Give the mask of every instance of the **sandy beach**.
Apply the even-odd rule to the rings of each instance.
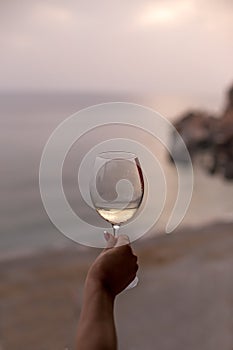
[[[140,282],[137,288],[122,293],[117,299],[115,312],[119,343],[119,349],[124,350],[150,349],[169,350],[232,350],[233,344],[233,252],[233,223],[219,223],[200,228],[180,229],[170,235],[164,235],[135,242],[133,247],[139,258],[140,269],[138,274]],[[47,251],[30,256],[1,261],[0,274],[0,350],[74,350],[75,333],[82,300],[82,289],[88,267],[100,251],[96,249],[84,248],[80,251],[75,246]]]

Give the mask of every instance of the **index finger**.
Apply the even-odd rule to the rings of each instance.
[[[118,247],[124,245],[130,244],[130,241],[128,236],[124,234],[123,234],[119,235],[119,236],[115,245],[115,247]]]

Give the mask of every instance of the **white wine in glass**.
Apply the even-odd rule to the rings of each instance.
[[[97,155],[95,160],[92,179],[90,183],[90,193],[93,204],[96,210],[101,217],[112,224],[114,236],[117,236],[121,224],[125,223],[135,215],[142,201],[144,192],[144,182],[141,167],[137,156],[133,153],[117,151],[111,151],[109,152],[104,152]],[[131,288],[137,284],[138,280],[136,276],[135,280],[126,288]]]
[[[138,208],[139,207],[131,208],[127,207],[122,209],[110,208],[103,207],[101,208],[96,208],[96,209],[100,216],[104,218],[107,221],[113,224],[113,227],[117,225],[125,222],[132,218],[136,212]]]

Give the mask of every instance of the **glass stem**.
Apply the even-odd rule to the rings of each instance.
[[[112,225],[113,229],[113,233],[114,237],[117,237],[118,236],[118,232],[120,228],[120,226],[116,224],[114,224]]]

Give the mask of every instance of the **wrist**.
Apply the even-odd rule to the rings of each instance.
[[[103,297],[113,303],[115,299],[115,296],[107,286],[105,286],[103,282],[99,279],[94,277],[94,278],[90,276],[87,276],[85,284],[85,289],[88,294],[99,294],[103,295]]]

